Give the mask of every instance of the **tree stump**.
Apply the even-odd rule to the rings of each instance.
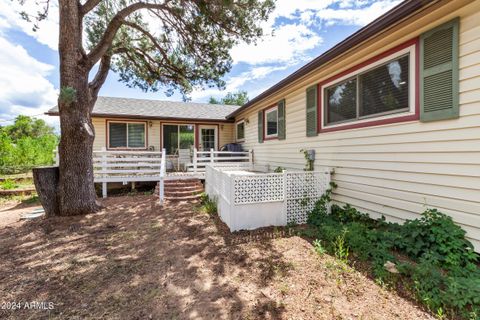
[[[45,211],[45,217],[58,216],[60,209],[59,206],[58,194],[59,178],[59,168],[55,166],[50,167],[43,167],[33,168],[33,174],[34,184],[41,203]]]

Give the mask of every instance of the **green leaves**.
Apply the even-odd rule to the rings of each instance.
[[[77,100],[76,94],[77,94],[75,89],[67,86],[68,87],[62,87],[60,91],[59,98],[59,102],[67,106],[68,106]]]
[[[113,54],[112,68],[128,86],[153,91],[164,89],[168,95],[178,90],[185,96],[195,88],[214,87],[223,88],[225,84],[221,77],[231,69],[232,61],[229,51],[237,43],[242,42],[251,43],[262,35],[261,22],[267,19],[274,6],[272,0],[250,0],[228,1],[223,0],[201,1],[170,1],[166,2],[151,0],[142,2],[130,0],[117,1],[107,0],[99,3],[84,19],[89,49],[97,48],[104,40],[104,35],[111,32],[110,26],[117,21],[123,21],[121,26],[115,33],[108,53]],[[139,5],[149,9],[137,10],[124,17],[118,17],[118,12]]]
[[[469,241],[465,239],[465,231],[453,222],[452,218],[442,213],[435,209],[429,209],[423,213],[421,218],[406,222],[401,230],[401,237],[402,241],[399,241],[398,247],[406,252],[410,257],[419,259],[426,256],[432,262],[445,268],[465,267],[468,264],[477,262],[477,255],[474,255],[473,246]]]
[[[241,106],[248,102],[249,101],[248,94],[246,91],[240,91],[236,92],[230,92],[226,94],[223,98],[219,99],[213,98],[215,97],[210,97],[209,102],[211,104],[235,105]]]
[[[41,119],[34,119],[27,116],[18,116],[13,124],[2,128],[0,126],[0,173],[13,173],[24,172],[34,166],[40,165],[53,164],[53,151],[58,142],[58,138],[53,132],[53,128],[49,126]]]
[[[309,215],[308,223],[312,226],[309,237],[318,238],[315,247],[322,241],[322,248],[342,259],[351,252],[354,257],[368,263],[374,276],[381,282],[401,283],[402,292],[409,288],[413,296],[435,313],[448,316],[452,318],[477,319],[480,314],[480,268],[477,264],[478,256],[473,250],[473,246],[465,237],[465,231],[455,224],[450,217],[434,209],[426,210],[419,219],[408,221],[402,225],[395,223],[387,223],[383,219],[375,220],[347,205],[343,207],[332,205],[331,215],[327,213],[328,195],[317,202],[315,207]],[[394,263],[401,274],[392,274],[386,271],[384,265],[388,260]]]

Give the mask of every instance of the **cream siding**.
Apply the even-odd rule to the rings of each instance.
[[[228,143],[236,142],[235,141],[234,124],[232,123],[225,123],[227,124],[222,124],[220,125],[219,138],[219,148]]]
[[[184,122],[180,121],[174,122],[162,122],[159,120],[143,120],[131,119],[125,118],[127,119],[111,119],[117,121],[127,120],[132,121],[147,121],[148,133],[148,147],[153,146],[156,151],[160,150],[161,146],[160,137],[161,123],[185,123],[192,124],[192,122]],[[100,150],[104,147],[106,147],[106,118],[93,118],[93,123],[95,130],[94,150]],[[224,144],[234,142],[233,123],[213,123],[211,124],[205,123],[205,125],[218,125],[219,134],[218,132],[219,143],[219,147],[223,146]]]
[[[392,29],[380,39],[355,49],[341,60],[329,63],[321,69],[300,80],[237,116],[237,119],[247,118],[245,148],[254,150],[255,163],[270,164],[272,170],[278,166],[293,168],[303,168],[305,161],[299,149],[316,149],[316,168],[326,166],[334,168],[333,180],[339,185],[333,196],[335,201],[342,204],[348,203],[375,217],[385,215],[389,220],[398,221],[415,218],[427,208],[436,208],[449,215],[466,230],[469,238],[480,252],[480,1],[453,1],[442,7],[429,8],[429,13],[413,18],[414,23],[404,22],[401,28]],[[417,121],[323,133],[315,137],[306,138],[305,99],[306,88],[418,35],[457,16],[460,16],[460,119],[424,123]],[[282,98],[286,98],[286,141],[270,140],[259,145],[257,135],[257,112]]]
[[[100,150],[104,147],[106,147],[106,120],[103,118],[93,118],[92,121],[95,131],[95,137],[94,141],[93,150]]]

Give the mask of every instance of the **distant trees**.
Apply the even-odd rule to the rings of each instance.
[[[54,132],[54,128],[48,125],[43,120],[21,115],[15,119],[15,122],[11,125],[0,127],[0,173],[6,174],[24,172],[35,166],[53,164],[53,151],[58,143],[58,138]]]
[[[249,101],[248,94],[246,91],[240,91],[232,93],[232,92],[227,93],[223,98],[219,99],[213,98],[215,97],[210,97],[209,103],[212,104],[236,105],[242,106],[243,105]]]

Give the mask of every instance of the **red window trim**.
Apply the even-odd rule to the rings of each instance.
[[[419,94],[419,37],[416,37],[378,55],[323,81],[317,85],[317,132],[319,133],[336,131],[368,127],[402,122],[419,120],[420,111]],[[359,123],[346,124],[341,126],[326,128],[322,128],[323,112],[321,103],[323,98],[322,86],[373,63],[412,45],[415,45],[415,82],[414,107],[415,113],[391,118],[368,121]]]
[[[245,124],[246,126],[245,118],[242,118],[234,122],[235,128],[235,142],[240,143],[246,142],[245,141]],[[242,122],[244,123],[244,138],[242,139],[237,139],[237,133],[238,135],[237,129],[237,125]]]
[[[106,145],[105,143],[106,150],[117,151],[147,151],[149,148],[148,139],[148,135],[149,125],[148,121],[135,120],[125,119],[113,119],[107,118],[106,120],[105,118],[106,141],[105,139]],[[145,148],[110,148],[109,145],[109,123],[111,122],[122,123],[144,123],[146,128],[145,133]]]
[[[263,114],[263,140],[265,141],[274,140],[278,140],[278,104],[274,104],[267,107],[262,110]],[[274,108],[277,108],[277,135],[273,136],[267,137],[266,132],[267,128],[266,127],[266,111],[267,111]]]

